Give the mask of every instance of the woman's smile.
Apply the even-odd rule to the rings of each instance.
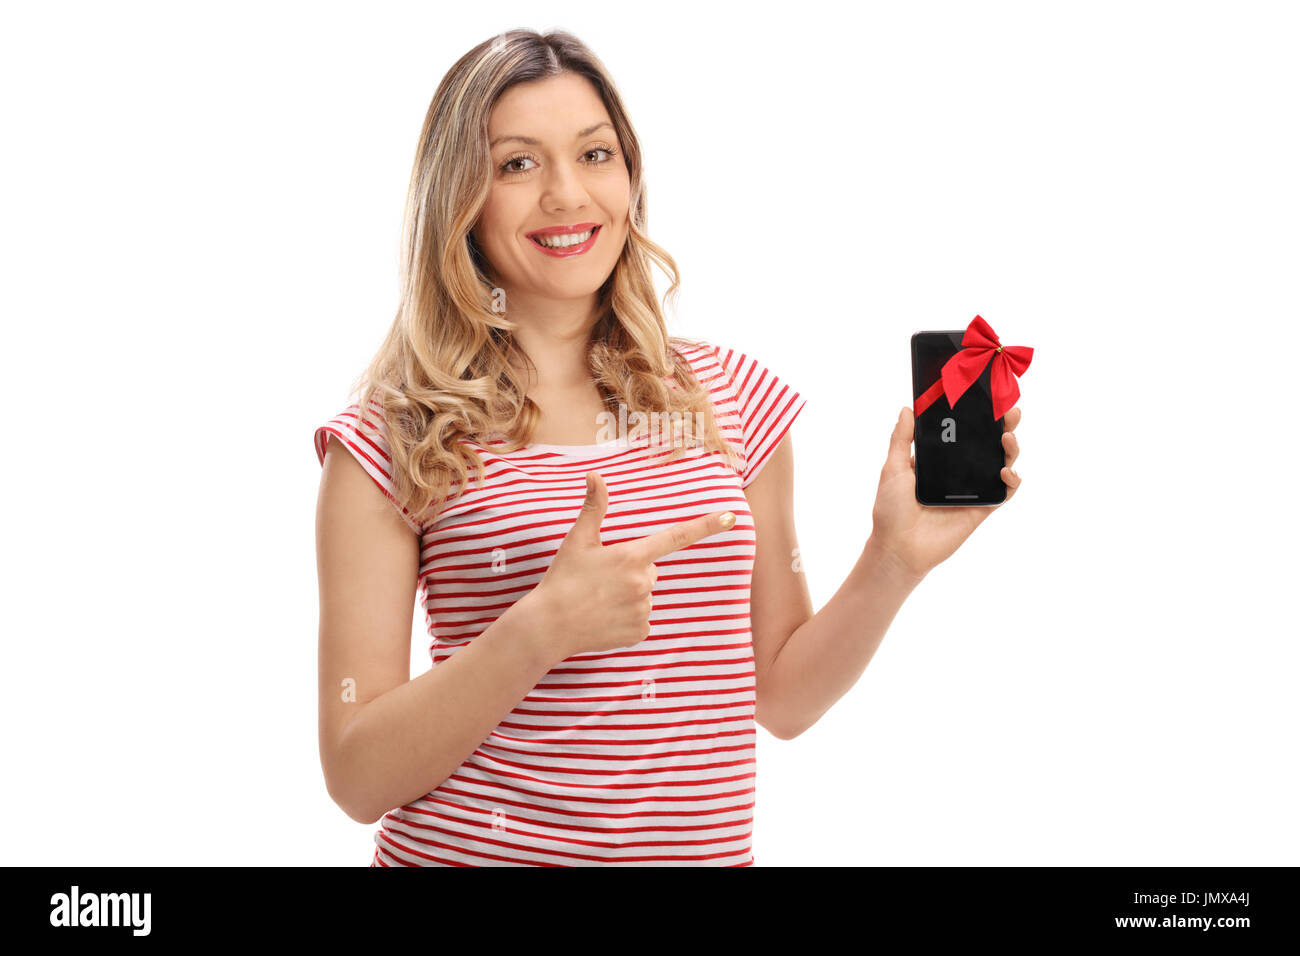
[[[594,246],[601,226],[593,223],[582,223],[574,226],[551,227],[535,231],[527,234],[533,245],[544,254],[554,257],[568,257],[583,254]]]

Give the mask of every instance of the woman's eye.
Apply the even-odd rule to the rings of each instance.
[[[602,153],[606,154],[605,159],[595,161],[594,165],[599,165],[610,161],[619,151],[613,147],[593,147],[583,155],[589,156],[595,153]]]
[[[528,171],[525,169],[521,169],[515,166],[515,164],[526,162],[533,162],[530,157],[524,156],[510,158],[501,165],[500,170],[506,173],[515,173]]]

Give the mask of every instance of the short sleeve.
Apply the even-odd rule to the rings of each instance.
[[[361,430],[362,422],[357,404],[352,404],[337,416],[316,428],[314,435],[314,444],[319,464],[323,467],[330,435],[335,435],[348,450],[398,511],[406,524],[418,535],[423,536],[424,529],[398,501],[396,485],[392,477],[392,462],[381,415],[377,411],[377,406],[372,404],[374,411],[364,419],[365,431]]]
[[[714,351],[727,380],[739,423],[745,462],[741,471],[741,484],[743,488],[752,482],[783,438],[805,405],[802,395],[776,375],[773,371],[751,356],[715,344]]]

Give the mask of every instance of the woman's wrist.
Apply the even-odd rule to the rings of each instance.
[[[924,578],[929,571],[918,571],[909,566],[896,551],[873,534],[864,547],[863,556],[872,566],[876,573],[903,587],[910,589],[916,587]]]
[[[524,643],[531,651],[536,661],[548,670],[571,656],[564,643],[564,636],[546,593],[538,586],[532,590],[505,612],[512,616],[512,625],[519,633]]]

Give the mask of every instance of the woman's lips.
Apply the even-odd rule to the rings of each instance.
[[[529,236],[531,243],[542,253],[559,258],[568,257],[582,254],[589,250],[594,244],[599,235],[600,225],[591,226],[591,234],[584,242],[560,248],[553,248],[545,246],[537,240],[537,235],[555,235],[556,231],[548,230],[542,230]]]

